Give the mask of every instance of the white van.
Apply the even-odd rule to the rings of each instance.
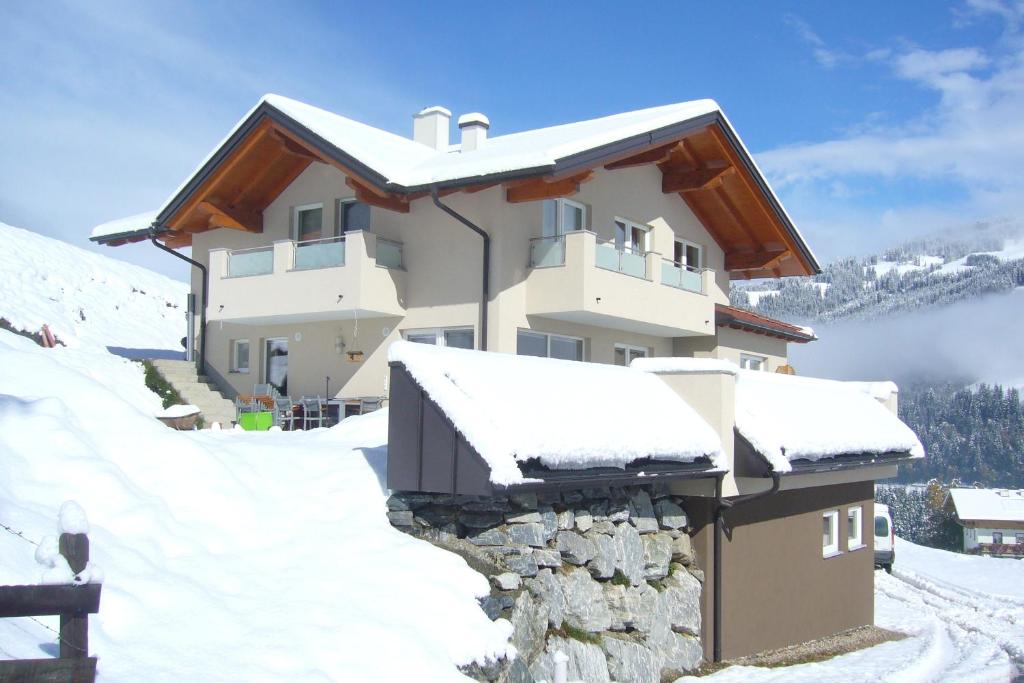
[[[895,536],[891,517],[887,506],[876,502],[874,506],[874,567],[880,567],[891,573],[893,563],[895,559]]]

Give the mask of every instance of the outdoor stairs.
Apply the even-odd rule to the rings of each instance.
[[[163,378],[174,387],[186,402],[199,407],[204,424],[207,428],[214,422],[219,422],[222,427],[230,428],[237,417],[234,402],[224,397],[215,385],[204,375],[198,375],[195,363],[183,360],[156,359],[152,361],[153,365]]]

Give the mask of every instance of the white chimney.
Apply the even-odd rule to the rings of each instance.
[[[488,117],[481,113],[476,112],[461,115],[457,122],[461,132],[461,152],[473,151],[482,147],[486,141],[487,135],[487,131],[490,125]]]
[[[449,144],[449,131],[452,114],[448,109],[440,106],[434,106],[426,108],[414,115],[414,121],[413,140],[437,150],[446,150]]]

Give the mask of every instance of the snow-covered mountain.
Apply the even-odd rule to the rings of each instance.
[[[827,265],[819,275],[806,278],[792,278],[735,285],[731,296],[733,305],[750,308],[766,315],[800,323],[825,323],[846,319],[866,319],[919,310],[923,307],[951,304],[1024,286],[1024,226],[1014,222],[976,224],[962,229],[908,242],[880,253],[863,257],[842,259]]]
[[[180,340],[185,333],[186,284],[137,266],[79,248],[70,244],[0,222],[0,238],[5,246],[0,252],[0,316],[15,330],[37,333],[45,323],[59,340],[70,347],[116,347],[138,350],[164,350],[181,351]]]

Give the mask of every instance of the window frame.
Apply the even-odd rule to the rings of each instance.
[[[832,540],[831,543],[826,544],[825,540],[824,527],[822,538],[822,557],[825,558],[833,557],[840,554],[839,545],[839,509],[822,512],[822,518],[830,523]]]
[[[541,237],[562,237],[569,232],[581,232],[587,230],[589,214],[587,205],[581,202],[566,198],[555,198],[541,201]],[[566,230],[564,224],[564,206],[578,208],[581,212],[581,225],[579,229]],[[552,227],[553,233],[548,235],[545,231],[546,227],[545,222],[546,207],[550,201],[555,207],[554,224]]]
[[[682,254],[685,259],[686,247],[694,247],[697,251],[697,256],[698,264],[695,266],[690,266],[686,264],[689,268],[694,268],[694,272],[698,272],[704,268],[704,250],[703,246],[685,238],[674,237],[673,249],[675,249],[675,244],[681,244],[683,247]],[[673,259],[675,264],[682,266],[684,262],[675,260],[675,253],[673,253]]]
[[[230,373],[249,374],[251,367],[251,341],[246,337],[245,339],[233,339],[231,345],[231,364]],[[244,368],[240,367],[238,363],[239,354],[238,349],[241,344],[247,345],[247,362]]]
[[[997,545],[1004,545],[1004,533],[1000,530],[993,530],[991,535],[992,537],[992,544]],[[998,535],[998,540],[996,539]]]
[[[624,359],[627,361],[625,367],[629,366],[630,359],[629,356],[630,352],[638,351],[642,351],[644,359],[654,357],[651,347],[640,346],[631,344],[616,342],[613,347],[613,364],[616,364],[614,353],[620,349],[624,350]]]
[[[293,207],[293,216],[292,220],[293,226],[293,230],[292,241],[297,242],[316,241],[316,239],[324,239],[324,227],[323,202],[316,202]],[[320,237],[318,238],[307,240],[300,239],[300,232],[301,226],[299,218],[302,212],[307,211],[315,210],[320,208],[321,214]]]
[[[342,198],[337,201],[335,227],[335,237],[341,237],[350,231],[345,229],[345,206],[353,204],[365,204],[369,213],[369,226],[366,228],[360,228],[352,231],[361,231],[372,232],[373,222],[373,206],[365,202],[361,202],[354,196],[349,198]]]
[[[434,345],[441,347],[448,347],[445,335],[446,332],[459,331],[467,331],[471,333],[473,337],[473,345],[471,348],[475,350],[477,342],[474,326],[452,326],[448,327],[413,328],[402,331],[402,339],[409,342],[409,335],[422,335],[433,334],[435,339]],[[462,347],[450,347],[453,348],[464,348]],[[422,342],[412,342],[415,343],[424,343]]]
[[[847,550],[854,550],[866,547],[863,537],[863,506],[855,506],[847,508]],[[856,536],[850,536],[850,521],[851,517],[856,517],[856,523],[854,527],[856,530]]]
[[[613,219],[613,224],[622,223],[625,230],[629,233],[630,240],[632,243],[632,230],[637,229],[644,233],[643,244],[638,250],[635,246],[625,247],[625,241],[621,250],[615,235],[613,235],[613,242],[617,250],[632,253],[643,256],[652,251],[652,226],[627,219],[616,215]]]
[[[516,355],[528,355],[526,354],[520,354],[518,350],[518,339],[520,334],[534,335],[545,337],[545,351],[546,355],[541,357],[551,358],[551,345],[552,337],[579,343],[580,354],[580,358],[572,362],[586,362],[586,339],[582,337],[544,332],[527,328],[517,328],[517,348]],[[571,360],[569,359],[556,359],[559,360]]]
[[[740,357],[740,368],[743,369],[767,372],[768,358],[765,356],[761,356],[756,354],[744,353],[741,352]],[[757,368],[752,368],[747,365],[753,361],[755,361],[761,366]]]

